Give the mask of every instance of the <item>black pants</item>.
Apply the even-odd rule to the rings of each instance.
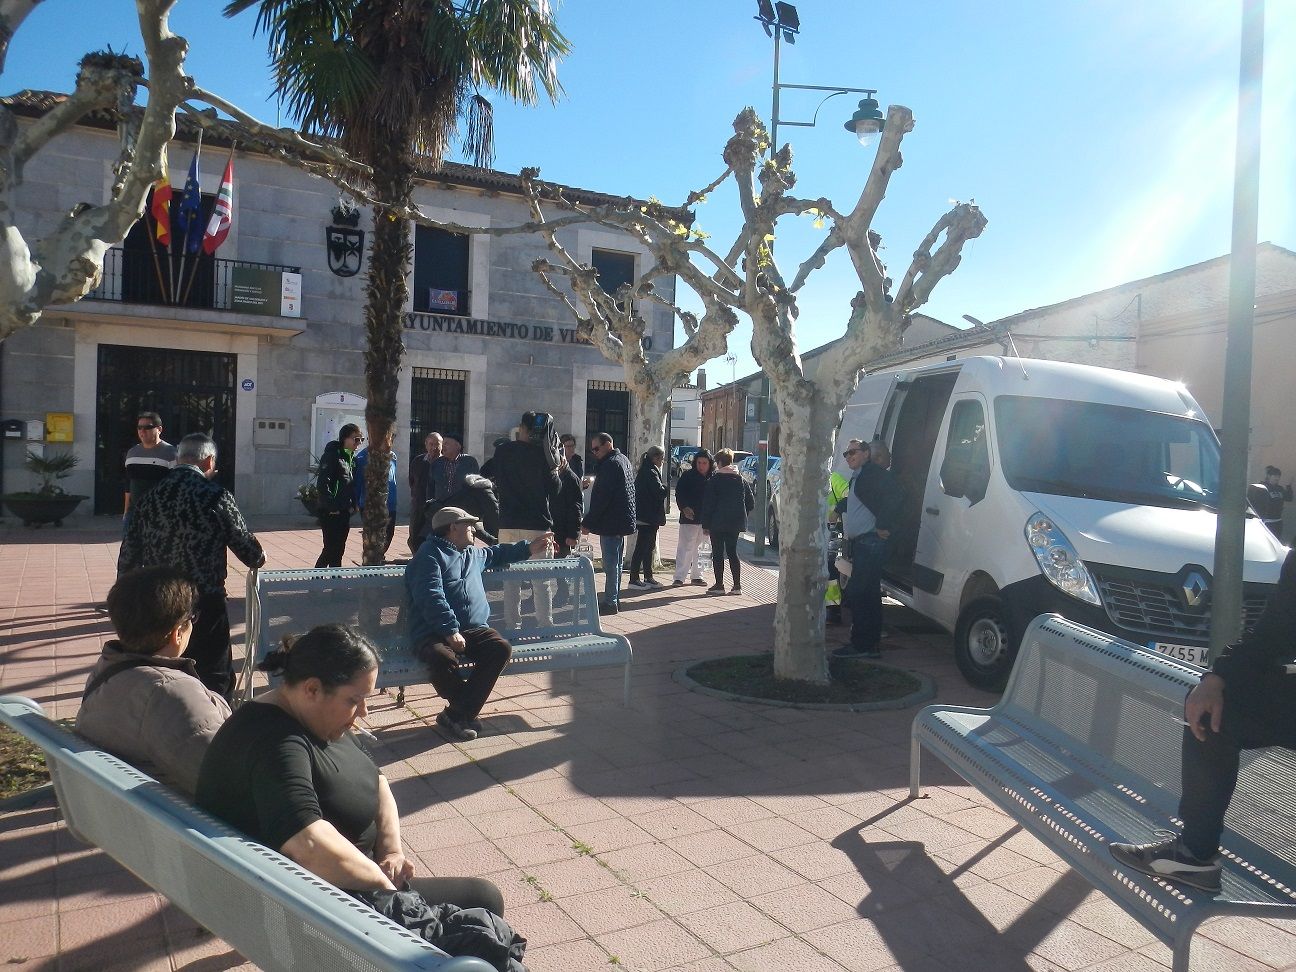
[[[886,560],[887,542],[873,533],[850,539],[851,563],[851,574],[842,592],[842,603],[851,610],[851,647],[858,651],[873,651],[880,642],[882,622],[881,585],[882,568]]]
[[[410,889],[417,892],[431,905],[450,903],[464,909],[477,907],[484,908],[501,917],[504,912],[504,900],[499,888],[492,882],[484,878],[466,877],[414,877],[409,882]]]
[[[1224,816],[1236,786],[1241,750],[1274,746],[1296,749],[1296,677],[1268,669],[1254,677],[1235,676],[1226,681],[1221,732],[1207,732],[1206,742],[1199,741],[1185,729],[1182,746],[1182,793],[1178,816],[1184,821],[1183,842],[1198,857],[1212,857],[1218,849]]]
[[[322,551],[315,564],[315,568],[340,567],[344,556],[350,525],[350,514],[333,513],[321,515],[320,521],[323,543]]]
[[[639,525],[636,545],[631,559],[630,570],[630,577],[631,581],[642,579],[649,582],[653,581],[652,572],[652,566],[655,553],[657,535],[659,527],[655,525]]]
[[[710,536],[712,547],[712,556],[716,586],[723,587],[725,559],[729,562],[734,586],[740,585],[741,573],[737,550],[738,532],[733,532],[710,530]]]
[[[425,641],[418,649],[418,657],[428,665],[430,680],[440,696],[446,700],[450,716],[460,722],[476,718],[484,706],[511,654],[511,645],[500,634],[489,626],[461,632],[466,642],[464,656],[475,664],[466,681],[461,675],[457,664],[435,649],[436,640]]]
[[[230,629],[225,592],[205,593],[199,597],[191,638],[182,656],[194,660],[198,677],[207,688],[231,701],[233,696],[234,680],[230,639]]]

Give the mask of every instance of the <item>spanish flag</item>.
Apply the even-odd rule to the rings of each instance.
[[[155,232],[157,242],[169,249],[171,224],[169,208],[172,196],[172,189],[168,175],[164,172],[160,180],[154,184],[151,208],[151,212],[154,219],[156,228]]]

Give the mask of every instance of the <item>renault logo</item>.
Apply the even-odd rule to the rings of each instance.
[[[1204,575],[1197,571],[1192,571],[1185,577],[1181,588],[1185,603],[1189,608],[1201,610],[1205,608],[1209,589],[1209,583]]]

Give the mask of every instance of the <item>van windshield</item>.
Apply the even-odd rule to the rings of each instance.
[[[1217,510],[1219,481],[1219,447],[1210,427],[1203,421],[1127,407],[1095,403],[1003,395],[994,401],[1000,453],[1006,480],[1015,490],[1084,497],[1128,504]]]

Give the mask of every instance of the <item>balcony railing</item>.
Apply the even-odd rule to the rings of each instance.
[[[213,258],[202,254],[183,258],[178,254],[156,253],[156,262],[150,250],[115,247],[106,252],[100,284],[86,295],[86,299],[218,310],[243,310],[234,306],[234,272],[236,268],[273,273],[300,273],[300,267]]]

